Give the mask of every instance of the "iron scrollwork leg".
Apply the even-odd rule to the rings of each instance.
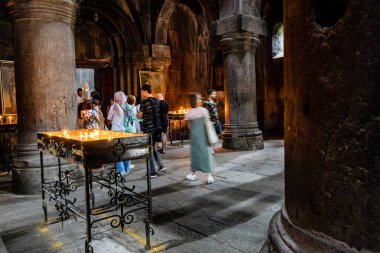
[[[61,161],[59,157],[58,160],[58,185],[60,201],[61,201],[58,206],[56,205],[58,212],[61,218],[61,223],[63,228],[63,221],[68,218],[68,214],[64,211],[66,211],[68,210],[64,208],[63,197],[62,195],[66,195],[65,191],[63,190],[62,177]]]
[[[90,243],[89,243],[87,239],[85,241],[85,253],[93,253],[93,248]]]
[[[45,197],[44,185],[45,181],[44,174],[43,154],[42,150],[41,152],[40,150],[40,156],[41,174],[41,179],[42,201],[42,206],[44,213],[44,217],[46,223],[47,221],[47,207]]]
[[[92,252],[91,239],[91,216],[90,197],[90,182],[91,178],[90,177],[90,171],[89,173],[90,168],[84,167],[85,173],[85,185],[86,191],[85,195],[86,201],[86,212],[87,232],[87,239],[85,243],[85,249],[86,253],[90,253]]]
[[[150,238],[151,232],[152,232],[150,224],[152,215],[152,205],[151,186],[151,172],[150,163],[149,159],[152,159],[152,146],[151,149],[151,157],[146,159],[147,175],[147,181],[148,207],[148,217],[146,220],[145,228],[146,230],[146,249],[151,249],[151,245]]]
[[[87,173],[89,173],[90,194],[92,208],[96,207],[95,206],[95,195],[93,189],[93,177],[92,170],[91,170]]]

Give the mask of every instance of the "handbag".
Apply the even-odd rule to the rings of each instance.
[[[211,122],[206,116],[204,122],[206,133],[208,143],[210,146],[215,144],[218,143],[219,140],[215,130],[213,122]]]

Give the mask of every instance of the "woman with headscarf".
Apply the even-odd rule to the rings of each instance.
[[[125,116],[125,111],[123,108],[126,101],[126,96],[123,91],[119,91],[114,94],[114,97],[115,103],[110,107],[107,118],[107,127],[113,131],[115,131],[124,132],[125,130],[124,124]],[[117,171],[122,175],[126,175],[124,174],[129,173],[130,167],[130,161],[126,161],[122,162],[117,162],[116,165]]]

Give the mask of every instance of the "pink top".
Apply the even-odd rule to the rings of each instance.
[[[188,112],[184,117],[185,120],[191,120],[203,117],[211,118],[210,117],[208,110],[203,107],[198,107],[196,108],[191,108]]]

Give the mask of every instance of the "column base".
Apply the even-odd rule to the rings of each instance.
[[[41,195],[41,168],[14,168],[12,172],[12,191],[15,193],[25,195]],[[46,181],[52,181],[58,178],[58,172],[59,174],[58,166],[53,167],[44,167],[44,176]],[[68,164],[70,165],[61,165],[61,171],[63,172],[67,170],[78,170],[79,165],[74,165]],[[83,172],[80,173],[83,174]]]
[[[255,136],[223,136],[223,141],[222,146],[224,149],[239,150],[243,151],[248,150],[259,150],[264,148],[264,143],[262,135],[259,135]]]
[[[222,135],[223,142],[222,147],[225,149],[237,150],[246,151],[255,150],[259,150],[264,148],[264,143],[262,133],[259,129],[257,123],[250,123],[243,125],[238,125],[226,124],[225,129]]]
[[[12,189],[13,193],[30,195],[37,194],[41,194],[41,178],[40,155],[36,144],[20,144],[16,146],[17,153],[17,157],[13,159],[12,182]],[[46,181],[52,181],[57,178],[59,173],[58,164],[58,159],[52,155],[44,154],[43,158],[44,168],[44,176]],[[63,172],[67,170],[78,170],[79,166],[75,164],[71,164],[61,158],[61,171]],[[83,170],[82,172],[76,171],[77,175],[83,174]]]
[[[324,234],[307,230],[293,224],[289,218],[284,204],[281,210],[274,215],[269,225],[268,240],[269,253],[297,253],[320,252],[343,253],[359,253],[359,251],[340,241],[338,241]],[[371,251],[367,251],[365,252],[371,253]]]

